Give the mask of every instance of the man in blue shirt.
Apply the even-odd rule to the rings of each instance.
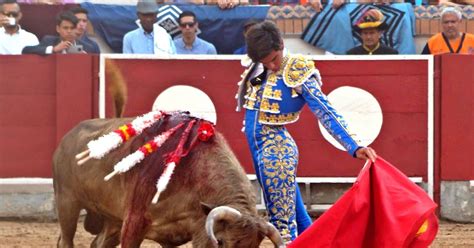
[[[172,54],[176,54],[176,49],[172,39],[165,29],[160,26],[156,23],[157,21],[158,6],[155,0],[139,0],[137,4],[137,15],[139,19],[138,28],[127,33],[123,39],[123,54],[158,54],[163,55]]]
[[[198,23],[196,17],[194,13],[190,11],[185,11],[180,14],[178,21],[179,21],[179,27],[182,33],[182,37],[175,39],[174,42],[176,48],[177,54],[217,54],[216,49],[214,45],[204,40],[197,37],[196,32],[198,28]]]

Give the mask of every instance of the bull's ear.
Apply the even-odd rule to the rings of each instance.
[[[202,202],[200,202],[202,211],[203,211],[206,216],[210,213],[210,211],[216,207],[215,205],[210,204]]]

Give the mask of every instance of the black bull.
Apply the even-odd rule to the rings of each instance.
[[[281,238],[275,228],[257,215],[254,193],[252,187],[238,161],[219,132],[208,142],[199,142],[177,166],[167,188],[161,195],[157,204],[152,204],[151,200],[156,190],[156,180],[163,170],[164,164],[163,155],[174,150],[184,129],[179,129],[162,147],[126,173],[117,175],[106,183],[103,178],[113,170],[113,166],[125,156],[135,151],[142,145],[156,135],[175,126],[179,123],[189,121],[190,117],[179,115],[175,115],[159,122],[99,160],[92,159],[81,166],[77,165],[75,155],[86,149],[86,143],[112,131],[124,124],[131,122],[131,119],[98,119],[81,122],[64,137],[54,154],[53,163],[53,173],[54,189],[61,232],[58,242],[58,247],[72,247],[79,214],[82,209],[88,211],[83,225],[87,231],[96,235],[91,247],[112,247],[121,243],[123,247],[139,247],[144,239],[154,240],[164,247],[175,247],[191,241],[194,247],[258,247],[265,236],[269,237],[276,246],[282,246]],[[196,125],[191,132],[190,137],[195,137],[197,130]]]

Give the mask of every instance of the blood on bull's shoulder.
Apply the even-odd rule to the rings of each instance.
[[[132,137],[99,159],[91,158],[78,167],[75,155],[85,150],[89,142],[109,133],[124,125],[133,121],[129,118],[88,120],[80,123],[65,136],[54,153],[53,162],[53,176],[55,195],[61,232],[58,242],[58,247],[72,247],[74,235],[80,211],[84,208],[87,212],[85,224],[87,230],[96,235],[93,246],[115,246],[120,244],[124,247],[138,247],[144,239],[154,240],[165,247],[177,246],[190,242],[196,247],[258,247],[266,235],[277,247],[284,244],[277,230],[257,214],[255,194],[244,171],[222,135],[217,131],[205,140],[200,140],[199,132],[202,132],[202,120],[180,113],[174,113],[159,120],[141,133]],[[165,141],[158,139],[163,144],[124,173],[118,172],[108,181],[103,180],[122,159],[137,151],[159,134],[165,133],[176,128]],[[155,204],[151,202],[160,188],[160,181],[172,162],[174,163],[173,170]]]

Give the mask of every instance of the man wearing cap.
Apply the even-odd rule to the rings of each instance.
[[[429,39],[422,52],[422,54],[438,54],[449,53],[470,54],[474,54],[474,35],[472,34],[460,32],[460,28],[462,20],[462,15],[460,11],[454,7],[447,7],[442,10],[440,19],[443,32],[436,34]]]
[[[157,21],[158,6],[155,0],[139,0],[137,4],[137,14],[139,21],[138,28],[127,33],[123,39],[123,54],[159,54],[163,55],[168,54],[176,54],[176,49],[172,39],[165,29],[164,29],[156,23]]]
[[[347,54],[354,55],[370,55],[393,54],[398,54],[398,51],[381,43],[380,38],[382,37],[383,31],[388,27],[384,21],[384,17],[381,11],[377,9],[370,9],[365,12],[353,27],[355,31],[359,33],[362,40],[362,44],[353,48],[346,52]]]

